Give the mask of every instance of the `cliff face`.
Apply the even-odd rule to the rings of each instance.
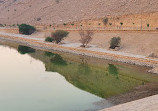
[[[158,11],[158,0],[0,0],[0,23],[4,24],[5,23],[10,24],[25,23],[36,24],[41,23],[48,24],[59,23],[63,23],[85,19],[96,18],[104,17],[109,15],[114,16],[118,16],[126,14],[131,14],[149,12],[153,12]]]

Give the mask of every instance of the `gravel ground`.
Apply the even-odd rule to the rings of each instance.
[[[158,111],[158,95],[154,95],[156,96],[153,96],[142,99],[134,101],[120,105],[109,108],[102,110],[99,111]]]

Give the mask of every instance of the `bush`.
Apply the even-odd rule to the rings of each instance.
[[[53,38],[51,37],[46,37],[45,40],[45,42],[52,42],[53,40]]]
[[[52,37],[54,41],[58,44],[60,42],[66,37],[68,36],[69,32],[62,30],[59,30],[55,31],[53,34],[52,32]]]
[[[114,48],[119,47],[121,40],[121,38],[119,37],[113,37],[110,42],[110,48],[112,49],[116,49]]]
[[[123,22],[120,22],[121,27],[123,24]]]
[[[104,26],[105,24],[106,26],[108,22],[108,18],[107,18],[103,19]]]
[[[62,25],[66,26],[68,24],[65,23]]]
[[[3,27],[3,24],[0,24],[0,27]]]
[[[21,24],[20,26],[19,24],[19,33],[21,34],[30,35],[36,31],[35,27],[34,27],[30,25],[25,24]]]
[[[42,18],[37,18],[37,21],[40,21],[41,19]]]
[[[113,23],[109,23],[110,27],[112,24]]]
[[[56,0],[57,5],[59,2],[59,0]]]

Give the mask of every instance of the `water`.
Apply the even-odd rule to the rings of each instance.
[[[49,72],[45,71],[45,69],[44,65],[41,61],[37,60],[36,60],[28,55],[23,55],[19,54],[16,50],[6,47],[0,46],[0,68],[1,66],[0,73],[0,111],[80,111],[88,109],[93,109],[98,108],[92,103],[102,100],[101,98],[87,92],[81,90],[73,86],[73,85],[66,81],[64,77],[58,73],[54,72]]]
[[[0,107],[0,111],[86,111],[93,111],[97,110],[101,108],[97,103],[104,100],[104,108],[112,106],[110,102],[102,98],[106,98],[110,97],[127,92],[136,87],[140,85],[152,82],[158,82],[158,76],[150,74],[145,72],[146,68],[120,64],[107,61],[100,60],[96,60],[92,58],[80,56],[74,56],[67,54],[63,54],[47,52],[38,50],[29,49],[25,47],[14,44],[8,44],[7,48],[4,44],[0,46]]]

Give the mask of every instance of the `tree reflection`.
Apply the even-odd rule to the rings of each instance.
[[[52,58],[50,59],[51,63],[55,64],[56,65],[64,65],[62,66],[67,65],[67,62],[58,54],[56,54],[52,53]]]
[[[81,64],[78,65],[78,73],[81,74],[87,75],[87,74],[91,73],[91,70],[88,64],[86,59],[83,57],[81,59]]]
[[[54,53],[45,51],[44,54],[46,56],[50,57],[56,55]]]
[[[36,50],[30,47],[19,45],[18,48],[18,52],[21,54],[32,53],[36,52],[34,51]]]
[[[118,74],[118,70],[116,66],[112,64],[109,64],[108,69],[109,74],[111,74],[117,76]]]

